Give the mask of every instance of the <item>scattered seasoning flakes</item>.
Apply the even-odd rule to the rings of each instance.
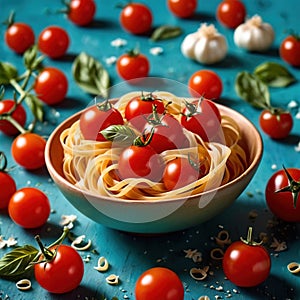
[[[193,249],[195,250],[189,249],[183,251],[186,253],[185,257],[188,258],[192,259],[195,262],[201,262],[202,260],[202,253],[197,250],[199,249]]]
[[[104,272],[108,270],[109,266],[109,264],[106,258],[102,256],[98,259],[98,261],[97,266],[93,268],[96,270],[100,272]]]
[[[127,41],[126,40],[121,38],[118,38],[112,41],[111,42],[111,46],[115,47],[117,48],[122,47],[126,45],[127,45]]]
[[[296,119],[300,119],[300,108],[295,116]]]
[[[13,246],[17,244],[17,240],[15,238],[11,237],[10,237],[6,240],[2,238],[4,237],[0,236],[0,249],[2,249],[7,246],[8,247],[9,247]]]
[[[110,66],[116,63],[117,59],[117,57],[115,56],[111,56],[105,59],[105,63]]]
[[[299,107],[298,106],[298,105],[297,101],[293,100],[291,100],[288,104],[288,108],[291,109]]]
[[[112,274],[107,277],[106,278],[106,282],[111,285],[118,285],[119,283],[119,276],[114,274]]]
[[[250,219],[256,219],[258,216],[258,212],[255,210],[251,210],[248,215]]]
[[[72,247],[77,250],[80,251],[88,250],[91,247],[92,243],[90,239],[89,239],[87,243],[82,246],[77,246],[81,244],[82,244],[86,236],[84,235],[80,235],[82,236],[78,236],[71,244],[71,248]]]
[[[248,191],[247,193],[246,191],[246,195],[251,198],[255,197],[254,196],[253,193]]]
[[[198,281],[200,281],[204,280],[207,276],[208,275],[207,273],[209,269],[209,266],[204,267],[203,269],[199,268],[191,268],[189,273],[192,278]]]
[[[277,169],[277,165],[276,164],[272,164],[271,168],[272,170],[276,170]]]
[[[294,146],[296,147],[294,148],[296,152],[300,152],[300,140],[298,144],[296,145],[298,146]],[[300,112],[299,114],[299,120],[300,118]]]
[[[210,298],[208,296],[204,295],[202,296],[201,296],[197,299],[200,300],[210,300]]]
[[[271,245],[269,246],[272,248],[274,248],[274,251],[277,252],[285,251],[287,248],[286,242],[282,241],[284,242],[280,242],[274,237],[273,236],[273,241]]]
[[[161,47],[152,47],[150,50],[150,54],[154,55],[155,56],[161,55],[163,52],[163,48]]]
[[[61,216],[61,220],[60,225],[65,226],[70,225],[68,224],[73,223],[77,220],[77,216],[72,214],[70,215],[63,215]]]
[[[28,279],[23,279],[19,280],[16,284],[16,287],[20,290],[22,291],[26,291],[30,289],[31,289],[31,281]]]

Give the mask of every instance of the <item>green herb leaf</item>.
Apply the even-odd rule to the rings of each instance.
[[[109,97],[108,96],[108,89],[110,85],[110,80],[109,75],[101,63],[91,56],[83,52],[76,57],[73,63],[72,72],[73,72],[73,76],[76,82],[84,91],[94,95],[99,95],[105,98]]]
[[[6,85],[9,84],[11,79],[16,79],[18,75],[18,72],[16,68],[12,64],[4,62],[0,62],[0,84]]]
[[[25,101],[28,106],[32,112],[32,113],[37,120],[41,122],[43,121],[44,115],[43,104],[36,96],[32,94],[28,94],[25,99]]]
[[[164,25],[155,29],[151,36],[151,40],[156,41],[169,39],[174,38],[182,34],[182,30],[181,28],[177,26]]]
[[[125,125],[112,125],[101,131],[101,133],[107,140],[115,142],[120,143],[123,145],[131,145],[137,136],[133,130],[129,127]]]
[[[257,108],[261,108],[263,109],[271,107],[270,102],[270,95],[269,91],[268,86],[254,75],[244,71],[239,73],[236,78],[235,85],[235,89],[237,94],[244,100],[253,106]]]
[[[13,279],[14,278],[25,273],[27,270],[30,263],[33,262],[39,252],[37,249],[32,246],[28,245],[24,245],[24,246],[16,248],[4,255],[0,260],[0,277]]]
[[[31,47],[27,50],[25,52],[23,56],[24,66],[25,64],[26,69],[33,71],[36,70],[40,70],[42,67],[42,60],[45,58],[42,56],[38,56],[38,48],[36,44],[35,46]]]
[[[274,87],[285,87],[296,81],[295,77],[283,66],[277,63],[271,62],[267,62],[262,64],[261,64],[255,68],[254,73],[259,79],[269,86]]]

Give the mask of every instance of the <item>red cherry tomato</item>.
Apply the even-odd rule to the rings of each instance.
[[[71,0],[68,5],[68,9],[67,16],[70,21],[79,26],[85,26],[89,24],[93,21],[95,13],[96,13],[96,5],[94,1],[95,0]]]
[[[23,54],[26,50],[33,46],[35,41],[35,37],[33,29],[27,24],[23,23],[16,22],[11,24],[10,24],[5,32],[5,40],[8,47],[14,51],[19,54]]]
[[[0,209],[8,208],[8,204],[12,195],[16,192],[16,184],[13,178],[6,172],[7,160],[6,155],[2,152],[0,152],[0,191],[1,189],[0,198]]]
[[[135,127],[139,130],[142,130],[147,122],[145,121],[153,111],[154,105],[158,114],[164,113],[165,109],[163,102],[153,94],[149,93],[150,94],[142,94],[131,99],[127,104],[125,108],[125,118]]]
[[[204,97],[210,99],[219,99],[222,93],[223,87],[222,81],[218,74],[210,70],[207,70],[203,69],[205,70],[196,71],[190,78],[188,83],[189,91],[193,98],[194,97],[198,98],[200,97]]]
[[[49,57],[54,59],[62,57],[66,53],[69,46],[70,41],[69,36],[65,29],[62,28],[58,26],[50,26],[46,28],[40,33],[40,34],[38,38],[38,47],[41,52]]]
[[[123,118],[121,114],[117,109],[113,108],[109,102],[106,102],[100,105],[95,105],[83,112],[80,118],[80,129],[85,139],[101,141],[106,141],[105,137],[101,134],[101,130],[102,130],[112,125],[123,125],[124,123]]]
[[[119,174],[122,180],[128,178],[145,178],[155,182],[159,182],[162,178],[164,167],[164,162],[161,156],[149,145],[143,146],[132,145],[126,148],[121,154],[119,158],[118,164],[118,168]]]
[[[187,102],[186,106],[183,111],[181,119],[181,123],[185,128],[194,133],[199,135],[206,142],[211,140],[218,133],[221,128],[221,115],[219,110],[217,106],[211,101],[207,99],[200,99],[198,102],[190,103]]]
[[[166,300],[184,300],[184,290],[183,285],[180,279],[177,274],[173,271],[167,268],[161,267],[155,267],[145,271],[145,272],[141,274],[136,283],[135,288],[135,294],[136,300],[151,300],[155,299]]]
[[[11,218],[15,223],[24,228],[37,228],[45,224],[50,214],[50,204],[47,196],[43,192],[38,189],[30,187],[26,187],[18,190],[13,194],[9,202],[8,209],[9,214]]]
[[[150,64],[148,58],[144,55],[135,51],[130,51],[130,52],[122,55],[118,58],[117,63],[116,65],[119,76],[125,80],[131,80],[146,77],[148,76],[150,68]]]
[[[45,164],[44,152],[46,144],[46,140],[39,135],[32,133],[23,133],[16,137],[13,142],[11,148],[11,152],[14,159],[18,164],[26,169],[30,170],[34,170],[43,167]]]
[[[271,266],[270,256],[266,249],[262,245],[256,244],[251,241],[237,241],[232,243],[226,250],[223,259],[222,263],[224,272],[226,277],[233,283],[238,286],[243,287],[253,287],[258,285],[265,281],[269,275]]]
[[[197,7],[197,0],[167,0],[168,7],[171,12],[178,17],[182,18],[186,18],[192,16],[194,13]]]
[[[218,20],[222,25],[233,29],[237,27],[244,22],[246,15],[246,8],[242,1],[236,0],[224,0],[217,6],[216,16]]]
[[[167,163],[164,171],[163,178],[163,182],[167,190],[169,191],[183,187],[195,181],[199,178],[200,170],[198,165],[191,163],[189,159],[181,157],[176,157],[178,158],[173,159]]]
[[[186,137],[183,131],[182,125],[178,122],[176,118],[169,114],[160,115],[156,113],[156,117],[153,123],[150,119],[145,126],[142,132],[150,134],[153,128],[153,135],[150,142],[150,146],[158,153],[162,153],[163,151],[182,148],[186,141]]]
[[[19,105],[14,109],[15,101],[14,100],[2,100],[2,101],[0,101],[0,115],[6,114],[5,113],[9,112],[14,109],[13,113],[11,114],[11,116],[14,120],[17,121],[21,126],[24,127],[26,121],[26,111],[20,103]],[[12,136],[17,134],[19,133],[18,129],[12,125],[11,123],[8,121],[7,120],[0,120],[0,131],[2,131],[4,134]]]
[[[144,4],[132,2],[128,4],[122,9],[120,16],[120,22],[122,27],[127,31],[133,34],[142,34],[146,33],[151,29],[152,23],[152,18],[153,20],[151,9],[150,11],[149,7]]]
[[[300,50],[300,41],[299,36],[293,35],[289,35],[281,42],[279,50],[280,56],[284,61],[291,65],[295,67],[299,67],[300,65],[300,54],[299,56]]]
[[[300,198],[299,194],[300,190],[300,169],[293,168],[289,168],[285,170],[282,169],[274,173],[270,178],[267,183],[265,192],[266,200],[268,206],[272,213],[277,217],[287,222],[300,222]],[[277,192],[285,187],[285,191]]]
[[[16,191],[16,184],[13,178],[7,173],[3,171],[0,171],[0,188],[1,192],[0,199],[0,209],[3,209],[8,207],[8,204],[11,197]]]
[[[54,257],[51,261],[38,263],[34,265],[34,271],[35,277],[40,286],[46,290],[51,293],[60,294],[69,292],[75,289],[80,284],[84,274],[84,266],[83,261],[81,257],[76,250],[71,247],[67,245],[58,245],[60,246],[55,246],[49,249],[53,252],[56,251],[56,253]]]
[[[280,139],[285,138],[289,135],[291,130],[292,130],[293,124],[293,119],[290,113],[285,111],[279,110],[278,109],[274,111],[274,112],[268,109],[264,109],[260,115],[259,120],[260,126],[263,131],[272,138],[275,139]]]
[[[34,86],[35,93],[37,94],[38,98],[44,102],[49,105],[54,105],[59,103],[64,100],[68,90],[68,81],[66,75],[60,70],[56,68],[52,67],[46,67],[39,73],[36,79]]]

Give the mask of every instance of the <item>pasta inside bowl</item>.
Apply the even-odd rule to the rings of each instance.
[[[260,135],[252,123],[239,113],[221,105],[217,105],[221,115],[221,129],[210,141],[204,141],[197,135],[187,130],[183,130],[188,140],[183,146],[166,150],[159,154],[162,158],[165,164],[178,157],[185,158],[192,157],[200,162],[202,175],[196,179],[184,186],[171,190],[167,190],[163,180],[153,181],[143,177],[131,178],[121,178],[118,172],[119,160],[124,147],[113,141],[94,141],[83,138],[80,128],[80,118],[85,110],[74,115],[61,124],[52,134],[47,142],[46,153],[46,162],[50,175],[68,200],[81,212],[95,221],[109,227],[126,231],[142,233],[157,233],[168,232],[183,229],[203,222],[217,215],[234,201],[249,183],[259,164],[262,153],[262,143]],[[175,118],[179,119],[186,100],[167,92],[156,92],[155,95],[167,103],[167,113],[172,114]],[[124,115],[126,103],[141,92],[126,93],[123,97],[113,101],[115,107]]]

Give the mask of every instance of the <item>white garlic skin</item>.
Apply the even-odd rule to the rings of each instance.
[[[272,27],[269,23],[264,23],[261,18],[261,17],[256,15],[242,24],[237,27],[234,32],[234,43],[239,47],[245,49],[249,51],[262,52],[267,51],[271,46],[274,40],[275,36],[274,31]]]
[[[183,41],[181,45],[181,51],[184,56],[197,61],[203,64],[213,64],[219,62],[224,59],[227,54],[228,48],[226,38],[222,34],[218,33],[214,26],[210,25],[202,24],[198,31],[187,35]]]

